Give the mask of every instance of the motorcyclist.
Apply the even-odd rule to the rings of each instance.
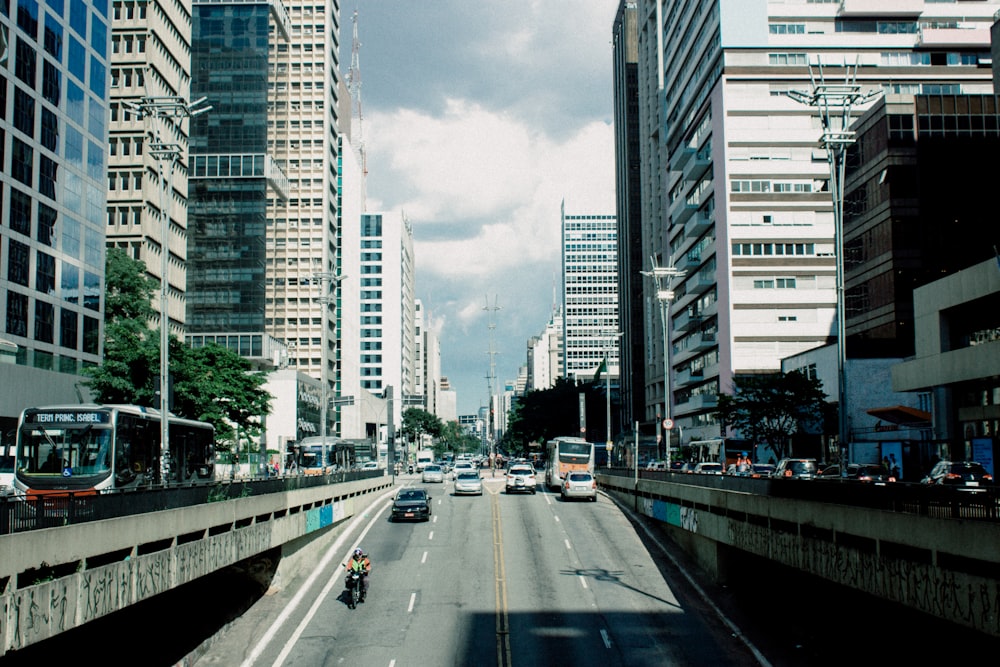
[[[370,560],[360,547],[354,550],[350,559],[346,564],[346,570],[349,575],[352,572],[361,572],[361,600],[363,601],[367,594],[368,590],[368,576],[371,571],[371,564]]]

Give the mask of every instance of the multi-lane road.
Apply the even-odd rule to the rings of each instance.
[[[274,594],[236,624],[195,664],[404,666],[409,665],[571,665],[575,667],[622,665],[761,665],[761,658],[672,565],[656,561],[625,513],[603,494],[596,502],[566,502],[540,488],[536,495],[506,495],[501,477],[485,472],[483,497],[453,496],[451,482],[429,485],[434,515],[427,523],[390,523],[387,496],[377,502],[338,538],[302,585]],[[343,600],[342,563],[357,543],[371,556],[373,568],[369,599],[352,611]]]

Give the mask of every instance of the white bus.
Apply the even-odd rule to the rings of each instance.
[[[595,453],[594,444],[577,437],[558,437],[549,441],[546,446],[545,485],[551,488],[559,488],[562,484],[566,474],[571,471],[581,471],[594,472]]]

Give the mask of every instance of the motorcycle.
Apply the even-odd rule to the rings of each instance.
[[[347,573],[345,580],[345,587],[349,593],[348,602],[348,607],[354,610],[359,602],[363,602],[365,598],[365,593],[362,578],[364,576],[362,572],[352,570]]]

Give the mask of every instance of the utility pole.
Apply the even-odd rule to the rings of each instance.
[[[495,330],[494,313],[500,310],[497,301],[498,297],[494,295],[494,304],[490,306],[489,299],[487,294],[484,310],[488,312],[489,344],[489,369],[487,377],[488,389],[487,443],[489,448],[490,465],[495,474],[495,426],[494,407],[495,359],[497,352],[495,348]]]

